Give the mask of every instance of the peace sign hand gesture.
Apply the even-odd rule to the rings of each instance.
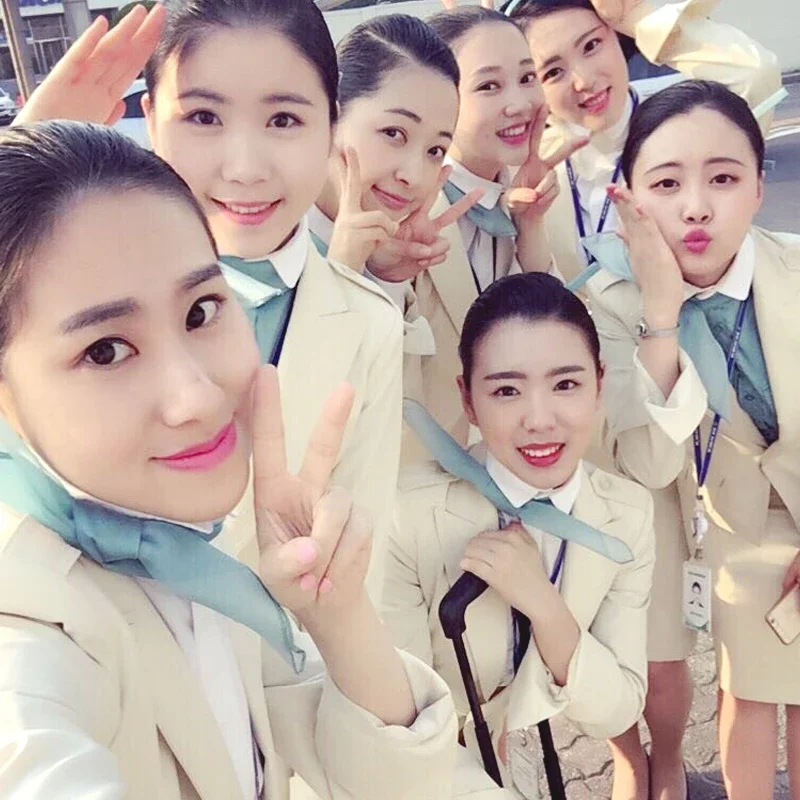
[[[254,488],[257,531],[260,551],[259,570],[262,581],[280,604],[290,610],[307,626],[317,612],[349,606],[360,598],[369,561],[371,541],[370,522],[364,514],[353,507],[352,498],[343,489],[329,489],[330,476],[335,466],[353,400],[353,388],[346,384],[339,386],[326,401],[308,445],[302,467],[296,476],[287,471],[284,434],[277,370],[269,365],[259,370],[255,385],[253,436]]]
[[[378,246],[386,241],[397,232],[398,224],[382,211],[364,211],[362,205],[362,191],[360,165],[356,151],[352,148],[347,148],[346,152],[336,159],[335,164],[339,175],[342,188],[339,211],[335,222],[334,229],[328,252],[328,257],[346,265],[355,271],[362,272],[367,261]]]
[[[66,119],[112,125],[124,114],[125,105],[121,98],[126,90],[141,71],[155,48],[160,36],[166,13],[162,5],[156,4],[148,14],[143,6],[137,6],[116,26],[109,32],[107,19],[101,16],[79,37],[28,100],[16,118],[14,124],[32,123],[54,119]]]
[[[506,196],[509,210],[517,222],[528,222],[535,218],[541,218],[558,196],[559,190],[555,169],[558,165],[588,143],[589,138],[581,138],[567,142],[548,158],[542,158],[539,152],[549,110],[546,104],[541,104],[532,123],[529,147],[529,156],[518,171]]]
[[[401,223],[395,236],[378,247],[368,262],[371,273],[384,281],[397,282],[413,279],[421,272],[444,261],[449,250],[449,242],[441,235],[441,231],[461,218],[483,196],[483,190],[477,189],[470,192],[434,219],[430,218],[431,210],[452,170],[451,166],[444,166],[441,171],[438,185],[422,206]]]

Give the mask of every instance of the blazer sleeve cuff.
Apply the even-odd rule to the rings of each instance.
[[[409,726],[387,725],[371,713],[353,703],[327,677],[318,711],[316,735],[317,746],[328,780],[347,791],[344,797],[374,798],[375,787],[380,785],[382,798],[429,798],[433,800],[450,796],[455,768],[457,740],[457,722],[453,703],[445,683],[435,672],[411,655],[398,651],[403,661],[417,710],[417,716]]]
[[[665,398],[663,393],[638,359],[638,347],[633,356],[634,368],[639,396],[644,397],[644,407],[650,420],[654,423],[676,444],[681,444],[688,440],[703,418],[707,409],[707,394],[698,374],[690,358],[683,350],[679,350],[679,363],[680,375],[669,396]]]

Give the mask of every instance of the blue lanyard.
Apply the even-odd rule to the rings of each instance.
[[[699,425],[693,433],[694,456],[697,475],[698,495],[700,490],[704,485],[708,474],[720,425],[721,415],[716,413],[713,420],[705,452],[703,455]],[[739,348],[746,310],[752,295],[748,295],[740,304],[735,324],[732,340],[727,358],[727,365],[728,381],[731,382],[735,363],[735,358]]]
[[[571,191],[575,218],[581,240],[587,236],[581,204],[581,200],[574,169],[569,158],[565,162],[566,169]],[[596,234],[603,233],[611,206],[611,198],[607,196],[604,201],[597,227]],[[622,168],[621,157],[616,163],[611,182],[618,183]],[[637,109],[639,102],[638,95],[631,89],[630,94],[633,105],[633,113]],[[586,251],[587,258],[590,265],[595,261],[595,257]]]

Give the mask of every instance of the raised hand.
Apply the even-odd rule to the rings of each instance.
[[[378,246],[396,234],[399,225],[382,211],[364,211],[362,205],[362,191],[360,167],[356,151],[351,147],[335,161],[342,188],[340,203],[328,252],[328,258],[341,262],[355,271],[362,272],[366,263]]]
[[[276,369],[269,365],[260,369],[256,382],[254,398],[253,448],[255,511],[260,552],[259,569],[262,580],[278,602],[291,611],[305,624],[312,620],[316,611],[345,607],[361,596],[370,555],[371,533],[369,519],[353,507],[352,499],[343,489],[329,489],[330,476],[335,466],[353,400],[353,388],[346,384],[339,386],[327,400],[309,442],[301,469],[296,476],[287,470],[279,385]]]
[[[598,16],[609,25],[614,27],[627,17],[631,10],[642,0],[592,0],[592,3]]]
[[[367,263],[373,275],[387,281],[398,282],[414,278],[421,272],[444,261],[449,250],[449,243],[441,234],[442,230],[462,217],[483,196],[483,190],[478,189],[471,191],[434,219],[430,219],[430,213],[442,187],[449,177],[452,167],[444,166],[441,172],[438,186],[421,207],[400,224],[396,234],[377,248]]]
[[[627,188],[611,184],[607,191],[619,215],[621,227],[617,234],[627,243],[632,269],[641,290],[644,315],[650,328],[670,328],[676,325],[684,297],[684,280],[678,262],[657,224],[636,201],[633,195]]]
[[[148,14],[144,7],[138,6],[128,13],[116,27],[109,32],[107,20],[102,15],[80,36],[27,101],[13,124],[31,123],[53,119],[66,119],[112,125],[121,117],[126,107],[121,96],[139,74],[155,48],[160,36],[166,13],[164,7],[158,4]]]
[[[549,209],[559,193],[559,186],[554,168],[588,143],[589,138],[580,138],[566,142],[555,152],[547,158],[542,158],[539,153],[541,141],[549,111],[548,106],[541,104],[531,126],[528,158],[519,169],[506,195],[507,204],[512,215],[518,222],[528,222],[533,218],[539,218]]]

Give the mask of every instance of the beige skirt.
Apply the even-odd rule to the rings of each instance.
[[[800,705],[800,638],[788,646],[783,644],[765,621],[765,615],[781,596],[783,579],[800,547],[800,534],[786,508],[770,508],[764,537],[761,545],[755,545],[740,537],[726,533],[711,525],[706,557],[713,571],[714,593],[712,608],[712,632],[716,648],[718,673],[721,688],[737,698],[767,703]]]

